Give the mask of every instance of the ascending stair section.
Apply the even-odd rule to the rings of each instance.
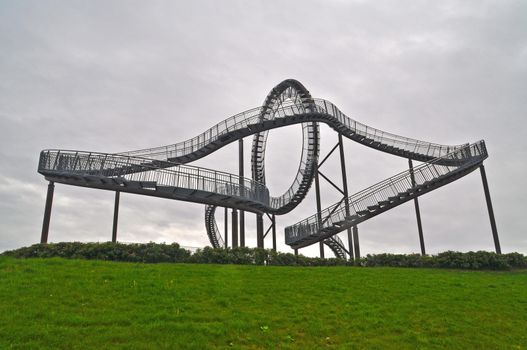
[[[383,212],[449,183],[465,175],[478,168],[487,157],[484,141],[479,142],[460,148],[446,155],[407,171],[403,172],[378,183],[349,197],[344,201],[342,201],[323,210],[320,222],[319,216],[315,214],[285,229],[286,243],[294,248],[301,248],[327,238],[373,217]],[[346,202],[349,207],[350,215],[346,215]]]

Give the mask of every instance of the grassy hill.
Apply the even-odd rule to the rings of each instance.
[[[50,259],[18,259],[0,256],[0,349],[26,349],[31,348],[48,349],[149,349],[156,348],[179,349],[239,348],[248,349],[321,349],[483,348],[527,349],[527,271],[492,272],[428,269],[329,267],[290,267],[215,265],[122,263],[80,260]]]

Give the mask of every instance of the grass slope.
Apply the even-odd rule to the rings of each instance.
[[[34,259],[20,260],[0,256],[0,348],[79,349],[93,348],[110,349],[146,349],[157,348],[180,349],[236,348],[259,349],[317,349],[326,348],[347,349],[376,348],[380,349],[429,348],[500,348],[527,349],[527,271],[505,272],[476,272],[423,269],[325,267],[306,268],[220,265],[162,264],[143,264],[57,259]]]

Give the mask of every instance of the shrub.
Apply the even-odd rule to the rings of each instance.
[[[147,262],[151,263],[162,262],[185,262],[190,256],[190,252],[182,248],[176,243],[168,245],[151,243],[145,244],[128,244],[107,242],[103,243],[94,243],[65,242],[61,243],[38,244],[2,253],[6,255],[21,258],[30,258],[34,257],[45,258],[52,257],[75,258],[136,262]]]
[[[371,267],[380,266],[403,267],[428,267],[462,269],[506,270],[513,268],[527,268],[527,257],[517,253],[512,253],[500,255],[494,253],[482,251],[465,253],[449,251],[430,256],[422,256],[418,254],[383,254],[369,255],[355,261],[347,261],[342,259],[309,257],[287,253],[277,252],[260,248],[250,248],[246,247],[214,249],[210,247],[199,249],[192,254],[175,243],[169,245],[152,243],[143,244],[101,243],[89,243],[71,242],[63,243],[37,244],[11,251],[4,252],[2,255],[24,258],[38,257],[43,258],[54,257],[92,259],[134,262],[153,263],[167,262],[192,263],[292,266],[338,266],[351,265]]]

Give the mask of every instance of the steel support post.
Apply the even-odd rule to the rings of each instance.
[[[421,253],[422,256],[426,255],[425,247],[424,238],[421,219],[420,212],[419,202],[417,197],[414,198],[414,203],[416,215],[420,245]],[[408,159],[409,168],[412,187],[415,187],[416,185],[414,172],[412,159]]]
[[[485,169],[483,163],[480,167],[480,171],[484,189],[487,206],[493,237],[495,248],[496,253],[501,255],[501,249],[497,229],[493,209],[488,184]]]
[[[360,250],[359,239],[358,230],[357,226],[353,226],[353,237],[355,251],[354,249],[355,260],[360,258]]]
[[[348,193],[347,178],[345,160],[343,142],[342,134],[340,132],[338,135],[339,152],[340,154],[341,167],[343,190],[345,208],[346,216],[349,217],[350,215],[350,211],[348,199],[349,195]],[[350,253],[350,260],[354,260],[353,251],[352,229],[348,227],[347,231],[348,245],[348,249]]]
[[[244,189],[245,189],[243,180],[244,176],[244,142],[243,138],[238,141],[239,149],[239,170],[240,186],[242,197],[245,193]],[[239,215],[239,242],[241,247],[245,247],[245,211],[240,210]]]
[[[112,241],[113,243],[117,242],[117,237],[118,221],[119,209],[120,195],[120,191],[116,191],[115,194],[114,211],[113,222],[112,237]]]
[[[297,256],[298,256],[298,249],[294,249],[294,255]]]
[[[236,209],[232,209],[232,226],[231,230],[232,234],[232,248],[234,248],[238,247],[238,212]]]
[[[316,194],[317,216],[317,220],[319,228],[319,231],[322,227],[321,207],[320,190],[319,178],[318,169],[318,165],[315,174],[315,190]],[[320,241],[319,244],[320,254],[320,258],[324,258],[324,245],[323,241]]]
[[[257,235],[257,247],[260,248],[264,248],[264,234],[263,215],[261,214],[256,214],[257,216],[256,215],[257,223],[256,221]]]
[[[276,253],[277,248],[276,243],[276,221],[274,213],[272,216],[272,239],[273,249]]]
[[[50,221],[54,191],[54,183],[53,181],[49,181],[47,192],[43,222],[42,230],[41,235],[41,239],[40,243],[43,244],[47,243],[49,230]]]
[[[228,248],[228,209],[226,206],[224,209],[224,238],[225,248]]]

